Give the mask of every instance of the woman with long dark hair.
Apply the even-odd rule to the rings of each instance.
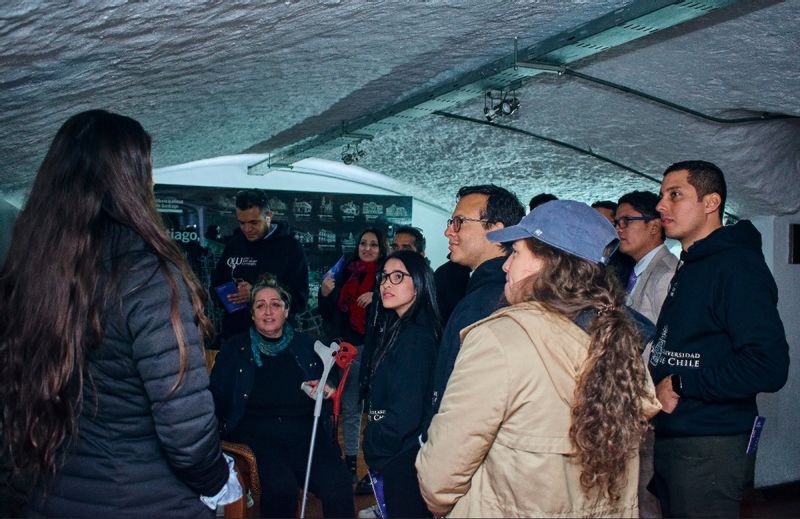
[[[359,403],[359,372],[368,326],[368,317],[373,308],[373,301],[376,275],[378,267],[387,254],[388,245],[384,234],[378,228],[367,228],[360,233],[354,254],[348,259],[344,267],[334,276],[323,279],[319,292],[318,305],[320,313],[327,321],[329,334],[332,339],[345,340],[358,348],[359,355],[351,365],[350,372],[342,396],[342,419],[344,438],[344,452],[347,465],[355,480],[359,443],[361,416],[361,407]]]
[[[437,307],[434,276],[424,257],[413,251],[401,250],[393,253],[385,261],[379,276],[381,303],[377,320],[380,330],[370,368],[368,400],[368,418],[364,434],[364,456],[371,472],[382,481],[387,514],[390,517],[422,517],[428,514],[419,491],[414,463],[419,447],[418,437],[424,430],[426,405],[429,405],[432,372],[436,359],[436,352],[441,330],[440,319]]]
[[[200,516],[214,514],[199,498],[216,495],[228,482],[229,470],[221,452],[202,346],[211,326],[203,311],[204,295],[176,245],[168,236],[155,207],[149,136],[136,120],[99,110],[75,114],[61,127],[43,161],[26,204],[19,216],[0,280],[0,395],[3,408],[3,452],[16,472],[28,478],[34,488],[28,506],[28,513],[61,516]]]
[[[421,490],[431,513],[456,517],[583,517],[637,517],[638,449],[648,421],[659,409],[652,384],[639,352],[643,340],[625,308],[625,294],[605,267],[619,240],[610,222],[585,204],[560,199],[537,207],[517,225],[488,233],[486,238],[511,246],[511,253],[503,267],[506,274],[505,296],[511,304],[461,332],[463,342],[439,412],[428,429],[428,439],[416,459]]]

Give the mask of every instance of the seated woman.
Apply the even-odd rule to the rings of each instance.
[[[252,449],[256,457],[262,490],[261,513],[263,517],[296,517],[299,489],[303,486],[312,430],[314,402],[301,389],[302,382],[311,382],[314,387],[322,374],[322,363],[313,348],[314,339],[307,334],[296,332],[287,321],[291,301],[289,293],[272,279],[256,283],[251,292],[250,306],[253,324],[248,333],[232,337],[222,345],[211,374],[211,388],[221,426],[223,439],[246,444]],[[327,517],[354,517],[354,508],[350,474],[341,459],[338,447],[330,435],[320,430],[316,437],[309,488],[322,502],[323,512]]]
[[[462,346],[443,398],[443,402],[428,431],[428,439],[416,459],[422,495],[433,514],[460,517],[637,517],[638,449],[649,418],[660,408],[640,352],[641,337],[625,308],[625,295],[606,266],[618,242],[613,226],[602,216],[583,203],[558,200],[538,206],[517,225],[487,233],[487,239],[512,246],[503,268],[506,273],[505,295],[511,305],[461,331]]]
[[[364,435],[364,455],[371,472],[382,477],[387,516],[394,517],[427,517],[427,510],[419,491],[414,463],[419,446],[418,437],[424,430],[426,405],[430,402],[431,381],[441,327],[437,308],[434,276],[424,257],[414,251],[400,250],[390,255],[384,263],[379,279],[382,306],[379,312],[378,320],[381,331],[374,354],[369,380],[368,417]]]

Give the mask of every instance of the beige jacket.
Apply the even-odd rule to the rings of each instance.
[[[442,509],[452,506],[451,517],[576,517],[581,516],[638,517],[637,488],[639,464],[637,447],[627,465],[627,482],[621,500],[614,505],[594,492],[584,495],[579,484],[580,468],[570,455],[573,449],[568,436],[571,404],[577,379],[587,355],[589,336],[568,319],[544,311],[537,303],[522,303],[499,311],[462,331],[462,345],[440,409],[428,430],[428,440],[419,452],[416,463],[421,491],[426,501]],[[650,382],[651,398],[645,405],[648,414],[655,414],[659,408]]]

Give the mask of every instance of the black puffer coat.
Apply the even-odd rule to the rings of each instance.
[[[29,504],[28,514],[64,517],[196,517],[213,514],[199,499],[199,495],[215,495],[228,479],[228,468],[221,453],[212,398],[208,388],[208,378],[190,301],[184,285],[180,282],[179,311],[186,337],[188,369],[181,387],[171,392],[179,370],[179,349],[169,318],[171,293],[167,280],[159,268],[156,256],[146,250],[142,240],[130,232],[121,231],[123,236],[116,248],[122,276],[104,311],[103,339],[100,347],[90,352],[85,370],[84,397],[78,435],[44,498],[40,488]]]

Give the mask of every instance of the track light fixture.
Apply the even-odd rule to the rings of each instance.
[[[497,92],[487,91],[484,98],[484,115],[488,122],[492,122],[496,117],[501,116],[505,117],[513,115],[518,110],[520,103],[515,91],[506,90],[502,90]]]
[[[347,144],[342,150],[341,159],[343,163],[347,165],[351,165],[357,162],[362,158],[366,156],[366,150],[359,148],[359,142],[354,144]]]

